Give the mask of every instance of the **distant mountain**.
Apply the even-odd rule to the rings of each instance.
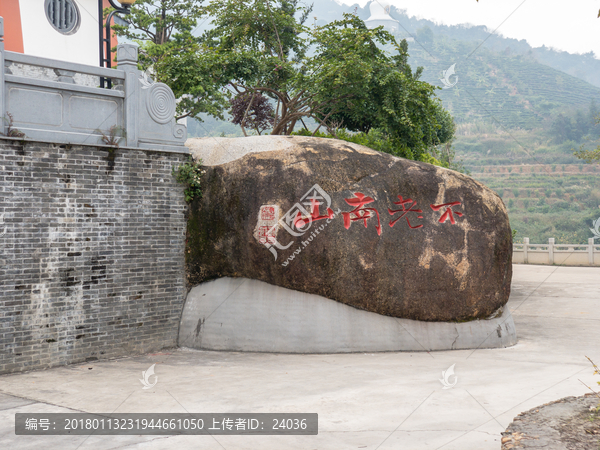
[[[411,36],[416,37],[418,29],[425,27],[429,27],[435,35],[443,36],[449,39],[471,42],[474,44],[473,49],[483,41],[485,48],[492,51],[515,55],[522,55],[565,73],[578,78],[600,88],[600,60],[591,52],[582,55],[559,51],[544,46],[535,48],[531,47],[526,41],[503,37],[497,34],[491,34],[491,30],[484,26],[457,25],[453,26],[439,25],[429,20],[410,17],[406,11],[392,6],[390,14],[393,18],[399,21],[403,29],[403,33],[406,37]],[[333,0],[322,0],[314,3],[313,14],[310,16],[317,16],[316,24],[321,25],[340,18],[344,12],[355,12],[364,20],[369,17],[369,3],[362,8],[357,4],[350,6],[341,4]]]
[[[600,101],[600,60],[595,59],[592,53],[577,55],[556,51],[543,47],[533,49],[526,41],[507,38],[493,34],[484,26],[453,26],[439,25],[431,21],[408,16],[406,11],[392,7],[390,15],[399,22],[401,29],[397,34],[397,38],[412,37],[415,41],[409,43],[409,61],[414,70],[419,66],[425,68],[421,79],[443,88],[442,73],[453,65],[456,72],[449,80],[451,85],[458,80],[454,87],[436,92],[444,104],[453,114],[458,123],[482,119],[492,119],[508,128],[535,128],[559,113],[569,110],[588,109],[592,100]],[[369,3],[364,7],[343,5],[331,0],[325,0],[314,4],[312,18],[318,26],[340,18],[344,12],[354,12],[365,21],[370,16]]]
[[[495,52],[482,46],[473,53],[473,44],[468,41],[459,41],[427,32],[425,27],[417,32],[417,42],[409,44],[410,63],[414,71],[419,65],[425,68],[421,79],[432,84],[446,88],[436,92],[444,104],[453,114],[458,122],[469,122],[479,119],[494,119],[507,128],[536,128],[560,113],[577,109],[588,110],[593,99],[600,104],[600,89],[580,79],[549,67],[526,55],[516,55],[509,52]],[[456,74],[442,81],[442,73],[452,67]]]
[[[429,27],[435,35],[440,35],[450,39],[470,42],[474,43],[474,48],[484,42],[483,46],[489,50],[505,54],[522,55],[570,75],[581,79],[600,88],[600,60],[596,58],[593,52],[580,55],[552,49],[544,46],[535,48],[531,47],[526,41],[508,38],[495,34],[485,26],[456,25],[452,26],[440,25],[431,21],[408,16],[406,10],[391,9],[390,15],[401,23],[407,33],[415,36],[422,27]]]

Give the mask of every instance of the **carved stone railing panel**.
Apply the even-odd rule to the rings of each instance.
[[[66,144],[105,144],[102,137],[115,133],[119,136],[126,136],[118,143],[122,147],[140,148],[188,153],[185,143],[187,136],[186,126],[176,123],[175,115],[176,99],[168,85],[147,80],[137,67],[138,51],[136,45],[122,44],[117,47],[117,70],[79,64],[5,51],[3,40],[3,20],[0,16],[0,69],[0,133],[6,135],[9,115],[14,119],[12,127],[24,133],[27,139]],[[99,88],[101,76],[112,81],[112,89]]]
[[[517,263],[534,264],[547,264],[570,265],[579,266],[583,265],[596,266],[600,265],[600,245],[595,244],[595,238],[590,238],[587,245],[579,244],[556,244],[553,238],[549,239],[549,244],[529,244],[529,238],[524,238],[522,243],[517,243],[513,244],[513,261]]]

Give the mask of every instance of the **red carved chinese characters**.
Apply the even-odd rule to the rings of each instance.
[[[321,202],[313,198],[310,199],[311,205],[311,216],[308,218],[302,218],[301,214],[302,213],[298,212],[295,218],[293,223],[296,228],[300,229],[309,223],[325,219],[331,219],[334,217],[334,213],[331,208],[327,208],[327,215],[319,216],[319,209]]]
[[[402,209],[396,210],[388,209],[389,214],[393,215],[398,212],[402,212],[402,215],[395,219],[389,222],[389,226],[392,227],[394,226],[396,222],[406,216],[406,220],[409,228],[414,229],[418,229],[424,226],[421,224],[416,226],[412,226],[407,216],[409,212],[420,214],[418,213],[422,213],[422,209],[412,209],[417,207],[417,202],[409,198],[409,199],[404,200],[402,196],[398,195],[399,202],[392,202],[396,205],[401,206]],[[418,214],[417,218],[421,219],[424,217]]]
[[[271,206],[263,206],[260,211],[260,219],[263,220],[267,221],[271,221],[275,220],[275,208]]]
[[[260,209],[258,219],[257,229],[258,229],[256,237],[260,243],[269,247],[277,244],[277,239],[276,239],[278,227],[278,218],[279,214],[278,207],[274,205],[263,205]]]
[[[374,202],[374,199],[359,192],[354,193],[355,198],[345,199],[345,200],[349,205],[355,208],[349,212],[342,212],[345,228],[349,229],[352,222],[356,221],[363,220],[365,228],[367,228],[367,219],[373,217],[373,212],[376,215],[378,223],[376,227],[377,234],[381,236],[381,225],[378,211],[374,208],[362,208],[368,204]]]
[[[433,211],[439,211],[440,209],[445,207],[446,209],[439,220],[439,223],[444,223],[448,220],[450,220],[451,224],[455,224],[456,222],[454,218],[455,213],[458,217],[462,217],[463,215],[462,213],[451,210],[455,206],[461,205],[461,202],[450,202],[452,203],[447,203],[439,205],[435,205],[431,204],[430,206]]]
[[[275,227],[265,226],[260,226],[258,231],[259,241],[262,244],[273,244],[276,240],[275,231]]]

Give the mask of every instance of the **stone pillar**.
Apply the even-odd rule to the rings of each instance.
[[[529,238],[527,237],[526,236],[523,240],[523,252],[524,264],[528,264],[528,252]]]
[[[117,47],[117,68],[125,72],[124,89],[125,96],[123,109],[124,113],[124,127],[126,135],[127,147],[138,147],[139,133],[140,81],[139,83],[140,72],[137,67],[138,55],[138,47],[131,44],[119,44]]]
[[[589,238],[588,241],[588,257],[589,265],[592,266],[594,265],[594,243],[595,239],[593,238]]]
[[[4,19],[0,16],[0,134],[4,135],[6,132],[6,122],[4,119],[6,115],[5,100],[5,83],[4,79],[5,75],[5,69],[4,46]]]
[[[548,253],[549,251],[549,264],[552,265],[554,264],[554,249],[555,239],[553,238],[549,238]]]

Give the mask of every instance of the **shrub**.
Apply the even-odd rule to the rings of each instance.
[[[205,171],[201,168],[202,160],[195,162],[192,156],[190,155],[189,160],[177,168],[173,165],[172,173],[177,182],[186,185],[184,192],[185,196],[185,201],[190,204],[194,198],[202,196],[201,186],[201,178]]]
[[[566,201],[558,201],[552,206],[556,209],[569,209],[570,205],[570,203]]]
[[[10,137],[22,138],[26,137],[25,133],[17,129],[13,128],[14,120],[13,116],[11,113],[7,112],[5,117],[3,117],[3,121],[6,122],[6,132],[5,136]],[[4,133],[0,132],[0,136]]]

